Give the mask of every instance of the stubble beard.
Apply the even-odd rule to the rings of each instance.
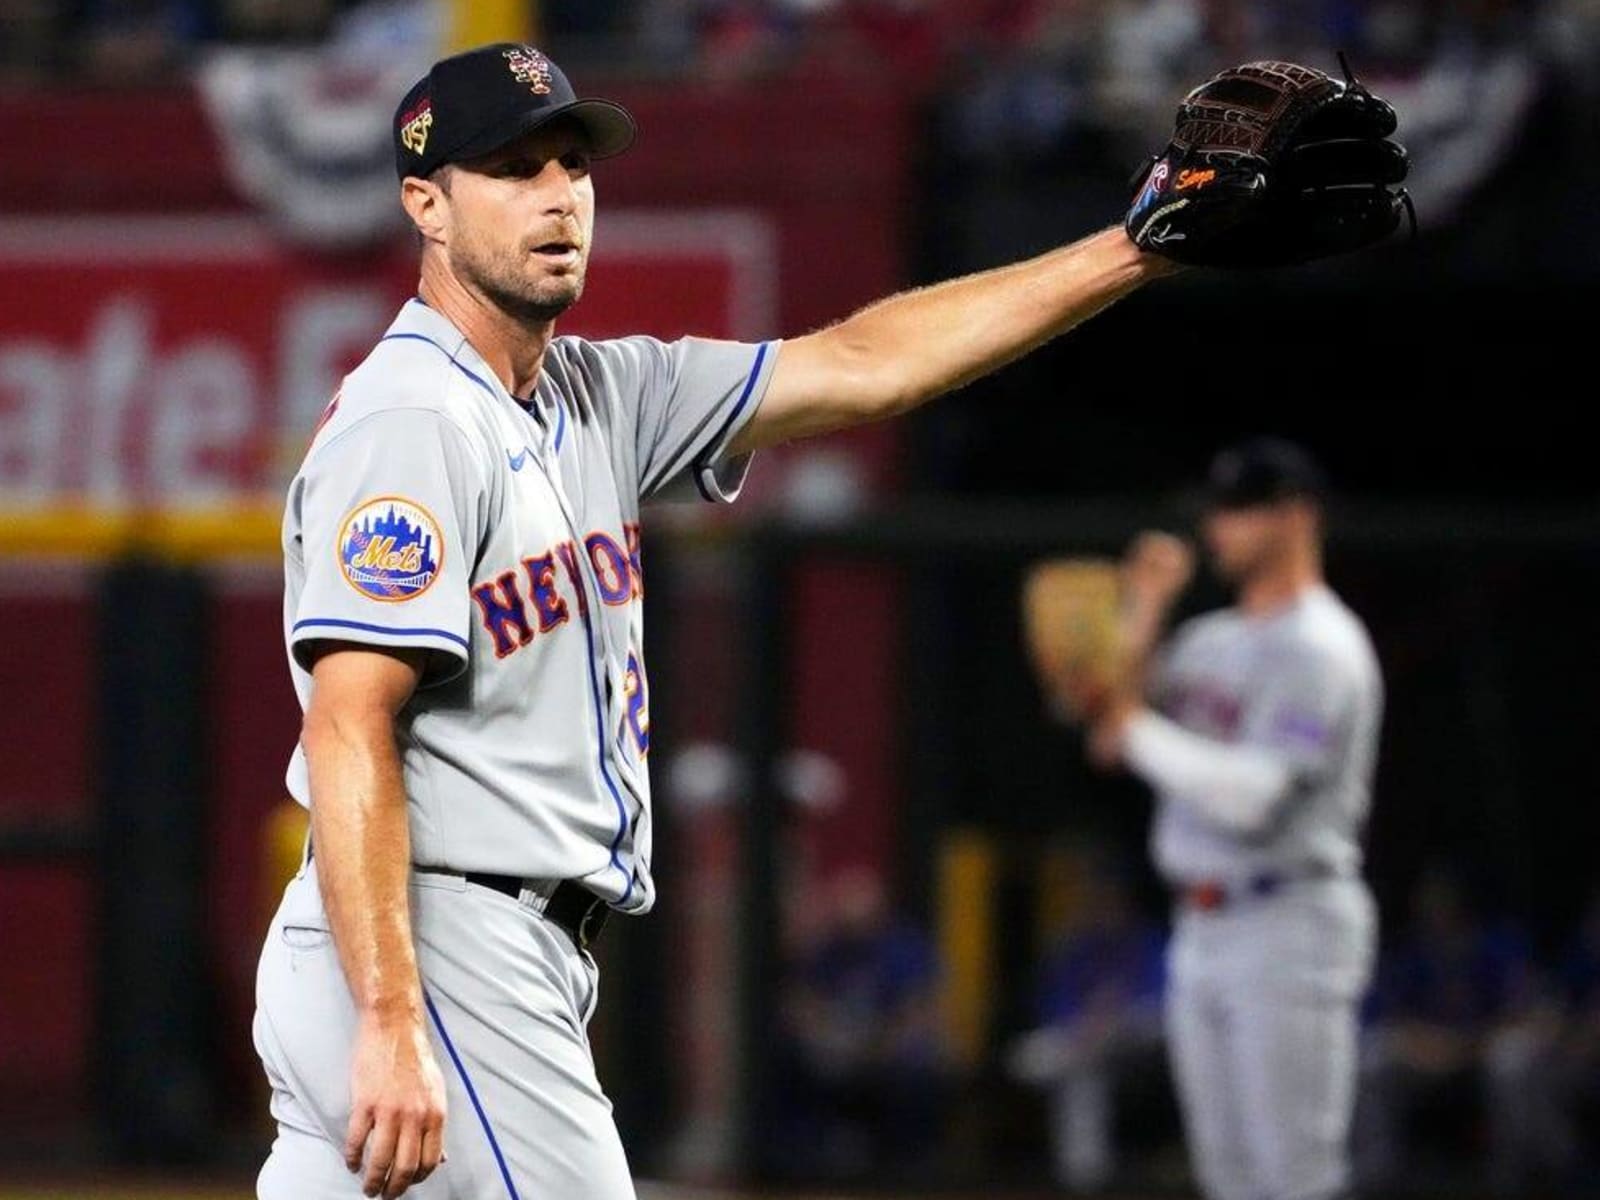
[[[496,259],[486,265],[464,260],[455,264],[456,273],[465,275],[490,302],[518,323],[528,326],[545,325],[561,316],[581,298],[586,274],[586,260],[580,261],[577,269],[567,275],[530,280],[522,276],[514,264]]]

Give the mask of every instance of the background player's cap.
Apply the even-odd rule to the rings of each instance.
[[[515,43],[494,43],[438,61],[407,93],[396,110],[393,133],[398,177],[427,176],[440,166],[489,153],[517,137],[562,116],[575,121],[586,131],[596,158],[619,154],[630,146],[637,130],[632,115],[620,105],[605,99],[578,98],[563,72],[537,48]]]
[[[1213,508],[1245,508],[1295,498],[1325,500],[1328,491],[1326,475],[1310,453],[1300,446],[1281,438],[1257,437],[1222,450],[1211,463],[1205,490],[1206,506]]]

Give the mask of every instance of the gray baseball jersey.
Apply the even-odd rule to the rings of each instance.
[[[1152,698],[1156,708],[1184,729],[1220,742],[1257,749],[1288,764],[1293,788],[1261,832],[1246,836],[1215,823],[1178,788],[1162,791],[1152,837],[1154,860],[1167,878],[1180,882],[1239,880],[1270,871],[1318,865],[1340,874],[1355,875],[1361,866],[1360,834],[1370,806],[1383,695],[1378,662],[1362,623],[1329,588],[1317,585],[1279,613],[1256,619],[1231,608],[1191,620],[1178,630],[1155,667]]]
[[[643,336],[603,342],[560,336],[550,343],[535,394],[527,403],[512,397],[452,323],[417,299],[407,304],[365,362],[343,381],[290,488],[284,522],[286,637],[300,703],[310,699],[309,645],[327,639],[426,650],[424,682],[403,712],[399,730],[414,860],[421,867],[496,873],[539,880],[576,879],[623,911],[644,911],[652,904],[648,684],[643,652],[639,501],[689,476],[709,500],[735,497],[746,463],[721,461],[729,442],[757,408],[774,369],[778,347],[687,338],[669,345]],[[289,792],[304,805],[311,798],[303,753],[297,748],[288,773]]]

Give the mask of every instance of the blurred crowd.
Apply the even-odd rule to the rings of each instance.
[[[959,86],[965,102],[942,116],[957,148],[1002,162],[1080,152],[1083,140],[1109,136],[1119,158],[1132,146],[1141,151],[1170,121],[1175,99],[1204,76],[1228,63],[1264,57],[1297,59],[1330,68],[1342,48],[1362,72],[1382,81],[1410,113],[1410,124],[1465,124],[1477,117],[1469,81],[1487,82],[1496,108],[1512,121],[1532,102],[1537,77],[1557,71],[1581,79],[1600,42],[1600,5],[1591,0],[1276,0],[805,0],[655,0],[635,6],[614,6],[632,22],[634,43],[653,61],[691,63],[707,77],[865,74],[934,101]]]
[[[794,1176],[811,1177],[935,1171],[948,1145],[970,1144],[976,1096],[995,1086],[1029,1094],[1042,1114],[1051,1176],[1066,1192],[1092,1193],[1118,1183],[1148,1186],[1152,1146],[1175,1146],[1179,1133],[1173,1108],[1148,1103],[1151,1090],[1167,1087],[1162,1025],[1165,934],[1141,908],[1127,874],[1085,858],[1071,912],[1035,965],[1028,1025],[1004,1040],[995,1069],[960,1070],[941,1039],[938,1011],[941,977],[935,939],[892,906],[880,879],[853,871],[827,887],[791,960],[785,987],[773,1157]],[[1479,912],[1460,873],[1437,865],[1418,880],[1405,910],[1386,914],[1382,964],[1365,1014],[1354,1150],[1362,1181],[1376,1191],[1489,1184],[1501,1195],[1588,1191],[1600,1177],[1600,892],[1567,942],[1539,955],[1521,925]]]
[[[769,1155],[786,1174],[843,1176],[915,1171],[921,1165],[936,1166],[952,1074],[943,1032],[937,947],[929,933],[893,909],[881,877],[868,869],[852,869],[824,889],[825,903],[810,911],[796,939],[780,1007],[777,1077],[772,1081],[778,1118],[771,1126]]]
[[[1600,1102],[1600,893],[1568,943],[1551,956],[1536,956],[1528,933],[1514,922],[1488,919],[1474,908],[1471,890],[1457,874],[1434,868],[1420,880],[1381,968],[1369,1015],[1357,1125],[1358,1162],[1373,1182],[1448,1176],[1452,1163],[1482,1161],[1498,1190],[1522,1195],[1530,1184],[1592,1185],[1600,1166],[1593,1154]]]
[[[372,49],[385,42],[425,54],[429,61],[444,40],[450,14],[446,0],[11,0],[0,6],[0,84],[11,87],[85,84],[116,87],[172,84],[211,50],[220,47],[310,48],[346,38],[353,29]]]
[[[1025,80],[1011,100],[1020,118],[1058,108],[1069,99],[1113,117],[1217,63],[1266,55],[1327,60],[1340,47],[1368,69],[1383,74],[1417,72],[1433,60],[1485,54],[1507,46],[1528,46],[1551,58],[1583,63],[1596,45],[1600,6],[1595,0],[1031,0],[545,0],[530,4],[530,23],[556,54],[635,71],[684,72],[723,78],[817,73],[863,75],[927,94],[992,71]],[[448,0],[14,0],[0,9],[0,65],[12,78],[85,76],[115,83],[162,77],[199,47],[217,43],[298,44],[321,42],[354,17],[396,23],[417,36],[436,34],[450,20]]]
[[[1178,96],[1221,65],[1261,57],[1297,58],[1332,70],[1338,49],[1399,108],[1414,161],[1412,192],[1432,225],[1441,223],[1515,154],[1543,101],[1554,96],[1582,141],[1592,140],[1600,95],[1589,65],[1600,51],[1600,0],[728,0],[548,0],[530,7],[530,26],[562,62],[587,78],[598,72],[696,79],[708,84],[813,86],[824,80],[893,87],[922,102],[929,117],[932,161],[1009,176],[1064,167],[1077,176],[1122,175],[1161,141]],[[345,176],[386,133],[384,105],[394,79],[424,68],[447,41],[455,15],[445,0],[14,0],[0,8],[0,86],[77,81],[116,86],[169,82],[194,69],[230,145],[240,140],[238,113],[262,108],[258,94],[291,96],[300,120],[272,124],[291,131],[322,121],[337,136],[312,139],[314,156],[336,155],[317,176]],[[318,213],[278,215],[321,241],[358,241],[388,230],[383,202],[338,194],[318,199]],[[248,145],[229,166],[243,188],[270,209],[278,206],[278,164],[251,165]],[[346,126],[368,130],[359,147],[337,144]],[[250,75],[247,85],[217,78]],[[363,98],[352,121],[350,97]]]

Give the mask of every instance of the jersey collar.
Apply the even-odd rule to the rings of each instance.
[[[509,394],[497,376],[467,338],[450,320],[419,297],[412,297],[401,309],[388,332],[421,336],[436,343],[454,360],[492,387],[495,393],[529,414],[545,429],[547,441],[555,437],[555,432],[564,421],[564,414],[544,383],[548,373],[543,371],[531,397],[525,402]]]

